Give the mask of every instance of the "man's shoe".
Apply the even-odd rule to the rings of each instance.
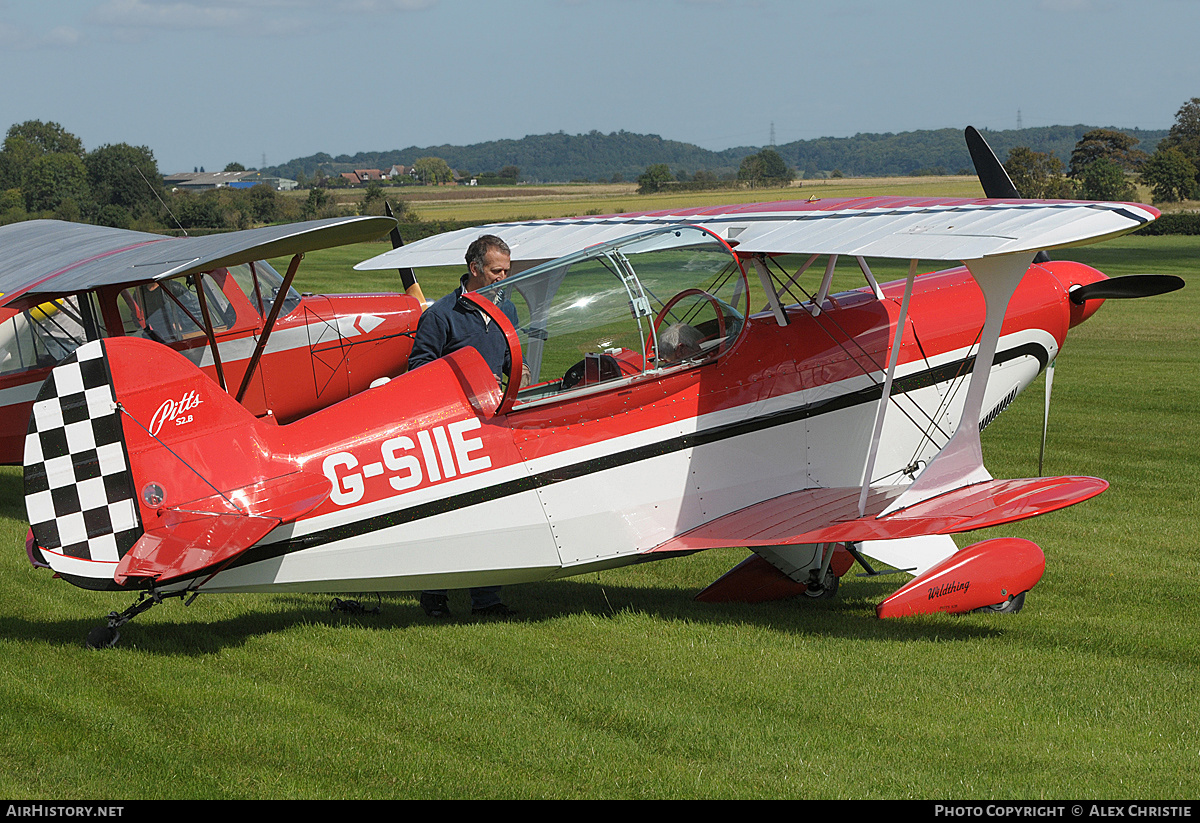
[[[420,604],[428,617],[435,618],[449,618],[451,614],[448,604],[448,600],[447,595],[422,592],[420,596]]]
[[[517,613],[508,607],[503,603],[498,603],[485,607],[472,609],[472,616],[492,618],[513,616]]]

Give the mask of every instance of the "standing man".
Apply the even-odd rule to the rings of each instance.
[[[507,276],[511,266],[509,247],[500,237],[484,234],[470,244],[466,253],[467,272],[461,279],[459,288],[440,299],[424,312],[419,321],[409,362],[410,370],[468,346],[474,347],[482,356],[499,382],[502,373],[510,372],[511,359],[504,331],[464,295],[503,280]],[[500,598],[501,586],[471,588],[472,615],[506,616],[512,613]],[[440,618],[450,616],[446,590],[422,591],[420,602],[427,615]],[[498,307],[516,327],[518,320],[515,305],[503,298]]]

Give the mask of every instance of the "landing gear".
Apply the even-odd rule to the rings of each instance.
[[[820,570],[813,570],[804,592],[805,596],[815,599],[830,599],[836,596],[838,590],[840,578],[827,568],[823,577],[820,576]]]
[[[836,596],[840,579],[839,572],[844,574],[853,562],[852,556],[843,551],[840,555],[841,559],[838,563],[834,563],[835,555],[839,551],[837,543],[816,544],[815,549],[821,556],[820,565],[810,570],[804,594],[812,599],[830,599]]]
[[[94,627],[88,634],[86,640],[86,646],[90,649],[99,649],[110,648],[116,644],[120,638],[120,634],[114,626],[110,625]]]
[[[1024,604],[1027,592],[1022,592],[1014,596],[1003,602],[980,608],[975,611],[978,613],[992,613],[1015,614],[1021,610]]]
[[[143,612],[171,597],[190,597],[184,603],[188,606],[199,592],[185,590],[164,593],[156,590],[143,591],[140,595],[138,601],[122,612],[110,612],[106,625],[94,627],[87,635],[86,646],[91,649],[99,649],[110,648],[116,645],[120,638],[119,628]]]

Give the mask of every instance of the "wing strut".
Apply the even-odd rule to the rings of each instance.
[[[257,344],[252,354],[242,381],[235,398],[240,404],[250,383],[289,291],[299,265],[304,256],[302,252],[293,256],[279,289]]]
[[[837,260],[837,255],[830,255],[828,259],[826,267],[821,284],[817,293],[813,300],[813,308],[811,313],[814,318],[820,314],[822,305],[829,293]]]
[[[1033,260],[1034,253],[1030,251],[963,261],[984,294],[986,314],[964,407],[958,427],[951,439],[933,459],[910,486],[881,513],[881,517],[956,488],[991,480],[990,475],[983,466],[979,422],[986,389],[1009,301]]]
[[[884,300],[884,295],[879,285],[873,275],[865,258],[861,256],[856,256],[856,260],[876,299],[880,300]]]
[[[767,296],[769,304],[779,326],[783,327],[788,325],[788,319],[780,301],[764,262],[760,255],[755,255],[752,259],[753,266],[758,274],[760,281]]]
[[[204,323],[204,329],[209,342],[211,352],[213,356],[219,383],[223,390],[228,391],[215,333],[208,307],[207,300],[202,280],[203,274],[197,272],[194,276],[198,301]]]
[[[882,429],[886,410],[890,402],[891,389],[907,320],[907,313],[913,289],[918,260],[911,259],[905,285],[905,290],[891,345],[888,367],[876,416],[870,448],[868,453],[858,505],[858,517],[864,516],[874,467],[880,443]]]

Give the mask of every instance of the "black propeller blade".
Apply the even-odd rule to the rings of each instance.
[[[414,297],[424,305],[425,300],[422,290],[416,279],[415,272],[410,268],[403,268],[398,270],[405,293]],[[394,226],[390,233],[390,237],[393,249],[402,247],[404,243],[398,226]],[[389,202],[385,199],[385,210],[386,216],[394,218],[395,216]]]
[[[1166,293],[1180,289],[1186,284],[1179,276],[1146,274],[1144,275],[1130,275],[1108,279],[1079,287],[1070,291],[1070,300],[1079,306],[1089,299],[1122,299],[1147,297]]]
[[[989,145],[977,129],[969,125],[965,130],[965,137],[968,149],[979,180],[986,196],[991,199],[1022,199],[1007,172]],[[1034,263],[1049,262],[1050,258],[1043,250],[1034,257]]]
[[[1021,199],[1019,194],[1003,166],[980,132],[971,125],[965,128],[965,139],[978,177],[986,197],[993,199]]]

